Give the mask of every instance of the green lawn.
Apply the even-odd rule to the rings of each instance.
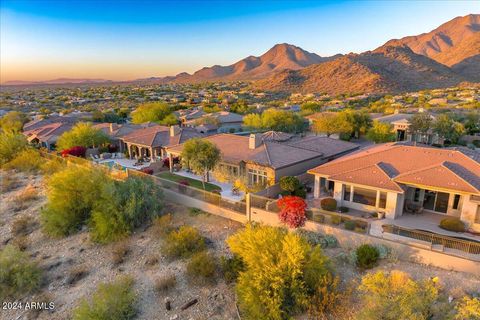
[[[176,182],[179,182],[183,180],[187,180],[189,182],[189,186],[203,190],[203,188],[202,181],[174,174],[167,171],[157,174],[158,177],[168,180]],[[221,189],[219,186],[209,183],[205,183],[205,190],[208,191],[217,191],[215,190],[221,191]]]

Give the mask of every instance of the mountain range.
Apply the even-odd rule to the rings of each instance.
[[[174,76],[138,79],[134,82],[177,83],[195,83],[213,81],[252,81],[252,88],[275,91],[316,92],[324,92],[332,94],[343,93],[376,93],[414,91],[425,89],[453,86],[463,82],[480,82],[480,14],[472,14],[455,18],[428,33],[391,40],[375,50],[356,54],[343,55],[339,54],[329,57],[322,57],[293,45],[284,43],[275,45],[261,56],[249,56],[233,64],[225,66],[215,65],[211,67],[205,67],[191,74],[184,72]],[[109,80],[95,79],[56,79],[42,84],[60,83],[62,81],[69,83],[105,82]]]

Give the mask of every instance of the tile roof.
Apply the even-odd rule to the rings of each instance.
[[[377,174],[384,174],[391,181],[387,189],[398,192],[401,187],[400,183],[421,185],[428,187],[456,190],[460,192],[480,193],[480,164],[475,156],[470,156],[460,151],[419,146],[415,146],[392,143],[387,143],[353,153],[310,170],[310,173],[334,178],[338,180],[345,179],[345,181],[385,189],[386,183],[381,183],[376,174],[368,174],[368,169],[375,165],[382,170]],[[357,173],[358,177],[349,173],[359,169],[363,174]]]
[[[152,147],[164,147],[176,145],[184,142],[189,139],[196,137],[203,137],[203,135],[195,130],[191,128],[179,128],[179,133],[173,136],[174,137],[170,136],[170,128],[166,126],[156,125],[151,126],[135,130],[120,137],[124,142],[141,145]]]
[[[266,138],[260,146],[254,149],[249,149],[249,136],[243,136],[232,134],[217,134],[204,138],[215,144],[221,151],[223,161],[237,164],[242,161],[255,163],[277,169],[315,158],[327,158],[339,153],[343,153],[357,149],[358,145],[329,138],[323,138],[314,136],[283,141],[280,139],[285,139],[287,134],[274,134],[270,132],[267,135],[261,136]],[[170,152],[181,153],[183,146],[182,144],[168,148]]]

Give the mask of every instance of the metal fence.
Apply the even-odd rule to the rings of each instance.
[[[443,252],[445,248],[450,249],[457,250],[457,251],[472,255],[480,255],[480,243],[473,240],[467,240],[459,239],[434,233],[410,229],[409,229],[389,224],[382,226],[384,232],[393,234],[418,240],[426,242],[431,244],[432,248],[439,245]]]
[[[128,176],[135,176],[150,179],[154,181],[158,185],[165,189],[196,199],[227,209],[231,210],[239,214],[246,215],[246,204],[244,200],[240,201],[232,201],[224,198],[219,194],[196,188],[180,183],[166,179],[144,173],[139,171],[133,170],[128,170]]]
[[[250,205],[251,207],[260,209],[273,212],[273,213],[277,213],[280,211],[277,204],[278,199],[273,199],[257,195],[250,193]]]

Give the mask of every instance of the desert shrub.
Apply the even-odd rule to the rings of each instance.
[[[322,209],[329,211],[335,211],[337,207],[337,202],[335,199],[331,198],[325,198],[321,200],[320,204]]]
[[[302,229],[297,229],[295,232],[305,240],[311,245],[313,246],[318,245],[324,246],[323,244],[325,243],[324,238],[320,233],[312,231],[310,231]]]
[[[29,205],[31,201],[36,200],[38,197],[38,193],[36,189],[32,185],[28,185],[13,199],[15,207],[13,208],[17,211],[22,210],[28,208]]]
[[[41,272],[37,265],[31,261],[28,255],[11,245],[6,245],[0,252],[0,299],[4,300],[9,297],[14,298],[34,291],[40,286],[41,278]]]
[[[41,157],[38,151],[34,149],[25,149],[19,153],[9,162],[4,165],[4,168],[8,170],[13,169],[24,172],[34,172],[38,171],[45,160]]]
[[[309,319],[327,320],[328,319],[341,319],[349,312],[350,306],[348,299],[351,290],[340,290],[338,286],[339,286],[340,279],[328,273],[322,280],[320,285],[315,290],[309,302],[308,310]]]
[[[54,236],[65,236],[76,232],[89,218],[92,210],[101,192],[102,186],[108,179],[100,170],[90,168],[71,166],[52,175],[47,182],[47,195],[48,201],[46,206],[41,212],[42,227],[47,234]]]
[[[431,319],[431,309],[438,296],[438,290],[431,279],[417,282],[413,280],[405,273],[398,271],[393,271],[388,274],[382,271],[379,272],[368,274],[363,277],[359,290],[361,293],[362,307],[356,319],[363,320],[395,320],[399,319],[406,320]]]
[[[351,231],[355,230],[356,225],[355,221],[349,220],[348,220],[344,222],[344,226],[346,230],[351,230]]]
[[[338,241],[335,236],[330,235],[326,235],[324,238],[327,244],[326,248],[327,247],[330,248],[334,248],[338,246]]]
[[[176,286],[176,276],[173,274],[167,274],[156,279],[155,282],[154,286],[156,291],[159,292],[166,292],[172,289]]]
[[[99,199],[96,202],[92,214],[90,226],[92,239],[97,242],[106,243],[119,240],[127,236],[136,228],[150,221],[161,212],[163,194],[159,186],[155,184],[151,180],[132,177],[122,182],[112,181],[103,185]]]
[[[231,256],[233,257],[227,257],[225,256],[221,257],[220,262],[221,267],[223,274],[223,276],[226,282],[229,283],[236,281],[239,275],[239,273],[245,269],[245,265],[240,257],[236,255]]]
[[[456,313],[454,319],[457,320],[476,320],[480,319],[480,298],[465,296],[458,304],[455,308]]]
[[[113,245],[112,250],[112,262],[116,265],[123,263],[125,258],[127,255],[129,251],[129,247],[128,242],[124,241],[122,241]]]
[[[245,270],[240,273],[236,285],[236,290],[240,307],[247,319],[285,319],[306,309],[312,294],[321,283],[323,278],[330,273],[329,262],[328,258],[324,256],[319,246],[313,247],[297,234],[283,229],[268,226],[256,225],[247,225],[246,228],[229,237],[227,241],[231,251],[242,259],[245,264]]]
[[[450,217],[446,218],[445,218],[440,221],[439,227],[446,230],[456,232],[465,232],[465,225],[459,218]]]
[[[205,240],[200,234],[198,230],[192,227],[188,226],[181,226],[178,230],[170,232],[166,238],[165,242],[162,248],[163,253],[170,258],[184,258],[192,256],[193,254],[204,250],[206,245]]]
[[[380,259],[384,259],[388,257],[389,256],[391,252],[391,248],[388,247],[382,244],[378,244],[380,245],[375,245],[379,253],[379,257]]]
[[[31,217],[27,216],[21,216],[23,217],[18,217],[13,221],[11,229],[13,235],[15,236],[19,236],[28,234],[30,232],[30,228],[32,224],[31,221]]]
[[[285,176],[280,178],[280,186],[281,190],[283,190],[282,194],[286,195],[290,195],[297,196],[303,198],[307,197],[306,196],[306,191],[304,186],[303,186],[298,178],[293,176]]]
[[[280,211],[278,215],[281,222],[285,223],[289,227],[293,228],[297,228],[303,226],[307,218],[306,215],[306,211],[307,205],[304,199],[296,196],[286,196],[278,200],[277,204],[280,209]]]
[[[211,254],[204,251],[200,251],[202,252],[195,253],[188,262],[186,270],[188,276],[190,280],[197,283],[201,283],[210,282],[214,281],[216,268],[215,257]]]
[[[331,223],[335,225],[339,225],[342,221],[342,218],[340,216],[334,215],[330,217],[330,219]]]
[[[356,264],[359,268],[364,269],[369,269],[375,266],[379,258],[379,252],[377,248],[371,245],[367,244],[363,244],[356,249]]]
[[[51,159],[48,161],[44,161],[40,167],[41,172],[47,177],[52,175],[57,172],[62,170],[66,168],[66,163],[60,159]]]
[[[88,268],[84,265],[77,265],[75,266],[69,270],[66,281],[68,285],[73,285],[79,281],[87,276],[89,272]]]
[[[120,319],[124,320],[133,319],[136,314],[136,305],[137,297],[133,289],[133,278],[126,276],[113,282],[100,284],[95,292],[91,296],[91,298],[86,298],[82,299],[78,307],[73,311],[73,320],[112,319]]]
[[[2,166],[6,163],[11,161],[18,154],[27,147],[27,141],[25,136],[21,134],[11,133],[0,133],[0,166]]]
[[[173,215],[171,214],[164,214],[164,215],[156,217],[153,220],[153,225],[152,229],[155,234],[160,236],[163,237],[170,233],[173,229]]]

